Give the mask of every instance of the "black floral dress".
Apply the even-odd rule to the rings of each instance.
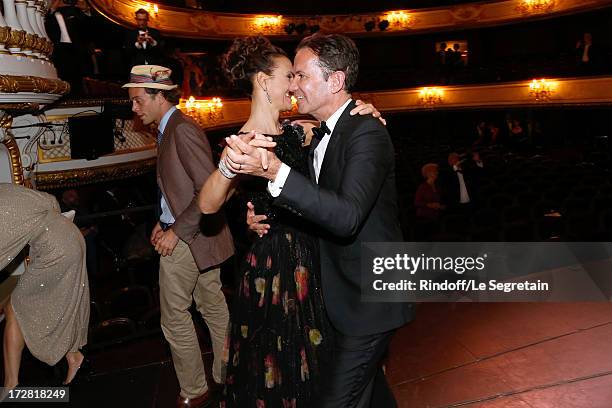
[[[289,408],[310,407],[318,389],[320,376],[320,363],[328,358],[331,331],[324,308],[320,282],[318,242],[302,219],[272,204],[273,199],[266,190],[266,179],[253,179],[240,184],[253,203],[257,214],[266,214],[271,227],[268,233],[254,242],[245,259],[242,278],[233,311],[226,347],[227,367],[225,392],[220,407],[260,408],[271,407]],[[308,175],[308,149],[302,146],[304,138],[303,128],[285,122],[282,135],[276,136],[275,154],[295,171]]]

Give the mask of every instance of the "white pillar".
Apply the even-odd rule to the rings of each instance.
[[[4,12],[4,17],[7,24],[11,30],[11,38],[17,36],[19,32],[25,36],[25,32],[22,27],[17,17],[14,0],[3,0]],[[19,53],[22,49],[14,44],[13,43],[8,50],[12,53]]]
[[[15,0],[15,6],[18,20],[21,26],[26,33],[26,40],[23,47],[22,52],[27,55],[31,55],[33,51],[32,49],[33,43],[33,37],[32,37],[35,33],[30,25],[27,14],[27,5],[26,0]],[[30,34],[29,37],[27,34]]]
[[[49,40],[49,37],[46,31],[44,22],[45,20],[45,14],[46,10],[44,6],[44,2],[40,1],[38,1],[34,4],[36,4],[36,20],[39,27],[39,29],[43,35],[43,37]]]
[[[23,31],[23,29],[17,17],[14,0],[3,0],[4,10],[4,16],[7,24],[14,30]]]
[[[28,21],[33,31],[33,33],[41,37],[43,36],[43,34],[40,30],[36,21],[36,10],[35,1],[33,0],[28,0],[26,9],[27,13]]]

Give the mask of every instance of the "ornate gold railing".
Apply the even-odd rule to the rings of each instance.
[[[308,33],[312,29],[317,29],[327,33],[341,33],[352,36],[363,36],[409,34],[432,31],[436,32],[505,24],[568,14],[612,6],[610,0],[550,0],[550,7],[535,9],[522,7],[524,0],[500,0],[426,9],[383,11],[376,13],[333,15],[285,15],[229,14],[190,9],[178,8],[141,1],[129,0],[89,0],[93,7],[108,19],[123,26],[130,27],[134,26],[134,12],[140,8],[149,8],[152,14],[150,25],[171,36],[190,38],[226,39],[258,33],[275,38],[293,38],[297,35]],[[366,30],[366,24],[371,22],[370,31]],[[152,10],[157,5],[157,11]]]

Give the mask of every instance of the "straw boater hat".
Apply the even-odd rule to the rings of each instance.
[[[170,76],[172,72],[170,69],[162,66],[154,65],[137,65],[132,68],[130,75],[130,82],[122,86],[122,88],[148,88],[164,90],[171,90],[176,88],[178,86],[173,84]]]

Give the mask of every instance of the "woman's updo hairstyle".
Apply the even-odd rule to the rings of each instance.
[[[259,72],[264,72],[270,76],[275,66],[272,58],[282,56],[286,57],[286,53],[281,49],[271,44],[269,40],[262,36],[251,36],[235,39],[228,51],[222,56],[222,68],[225,75],[231,85],[245,92],[246,94],[251,95],[253,90],[251,80],[253,75]]]

